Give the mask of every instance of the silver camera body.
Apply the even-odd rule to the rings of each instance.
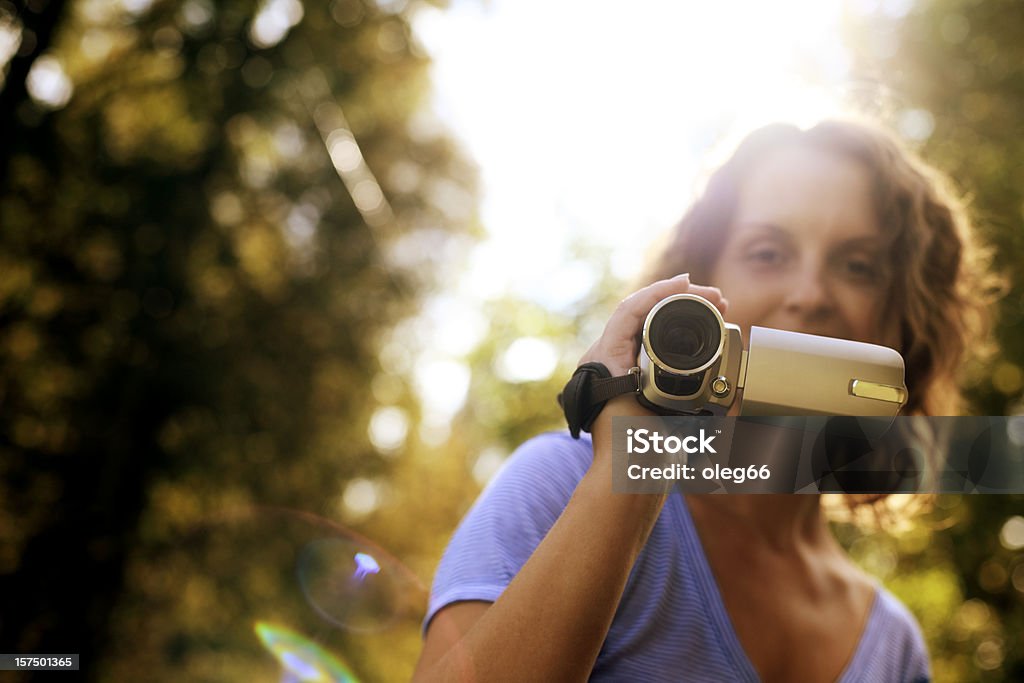
[[[741,414],[755,416],[834,415],[890,417],[897,414],[907,400],[903,357],[895,350],[873,344],[752,326],[748,351],[744,349],[740,327],[725,322],[717,308],[701,296],[680,293],[662,300],[650,311],[644,323],[638,364],[640,373],[639,401],[658,413],[724,415],[742,392]]]

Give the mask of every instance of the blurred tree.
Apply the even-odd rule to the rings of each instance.
[[[248,605],[222,603],[211,578],[189,573],[185,556],[203,555],[202,568],[215,566],[208,552],[179,542],[229,509],[259,502],[331,514],[347,480],[386,472],[391,465],[370,442],[366,428],[377,402],[368,390],[378,370],[377,351],[383,335],[435,286],[438,267],[464,248],[474,231],[474,175],[435,122],[421,111],[427,61],[411,33],[408,19],[416,5],[404,2],[264,0],[32,1],[0,8],[21,42],[0,97],[4,141],[0,149],[0,456],[0,650],[7,652],[79,652],[93,680],[247,680],[249,671],[206,656],[240,647],[251,667],[260,650]],[[215,564],[241,586],[259,579],[242,551]],[[236,644],[227,626],[241,621],[248,641]]]
[[[965,379],[979,414],[1021,414],[1024,383],[1024,347],[1018,342],[1024,332],[1024,285],[1019,264],[1024,252],[1024,188],[1024,119],[1024,81],[1020,76],[1024,47],[1019,39],[1024,27],[1024,15],[1014,0],[938,0],[916,3],[877,3],[872,11],[851,14],[851,37],[857,69],[875,88],[893,125],[907,138],[920,144],[922,155],[948,172],[970,201],[970,209],[984,240],[993,246],[996,267],[1008,277],[1008,292],[998,309],[996,333],[1001,351],[992,362],[968,365]],[[938,681],[1024,681],[1024,552],[1000,534],[1009,520],[1024,508],[1022,496],[974,496],[947,501],[949,509],[939,515],[949,528],[928,536],[943,552],[902,553],[900,557],[902,596],[926,624]]]
[[[361,526],[370,537],[387,539],[389,549],[404,561],[412,572],[428,584],[455,528],[485,486],[517,447],[541,432],[566,428],[556,397],[581,356],[604,326],[604,316],[627,291],[625,284],[610,274],[609,254],[589,245],[577,245],[571,257],[593,268],[594,288],[568,310],[551,310],[536,302],[509,293],[481,303],[480,318],[485,324],[477,340],[447,361],[466,368],[469,379],[464,403],[455,414],[446,417],[440,429],[434,428],[429,403],[411,411],[420,429],[410,433],[386,487],[386,502],[369,514]],[[393,680],[407,679],[420,648],[419,623],[412,623],[389,631],[390,658],[405,657],[405,667]],[[441,335],[420,327],[401,325],[391,335],[398,339],[421,336],[432,339]],[[368,655],[367,671],[388,671],[376,652]],[[368,654],[375,646],[373,634],[357,643]],[[446,315],[438,322],[441,327],[457,324],[458,315]],[[393,355],[393,341],[386,346],[388,356]]]

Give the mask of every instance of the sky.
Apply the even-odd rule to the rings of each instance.
[[[652,239],[682,216],[702,178],[728,141],[759,124],[781,119],[804,124],[835,110],[850,66],[838,32],[841,14],[839,0],[728,0],[714,3],[637,1],[630,3],[522,0],[454,1],[449,9],[420,11],[413,22],[416,33],[433,58],[433,109],[479,167],[482,184],[482,219],[488,234],[458,288],[467,295],[484,298],[508,291],[562,310],[587,292],[585,266],[574,262],[568,251],[577,242],[611,250],[615,275],[632,276]]]
[[[480,212],[486,236],[469,257],[466,270],[454,275],[446,290],[428,304],[419,322],[421,338],[433,340],[415,362],[423,406],[433,406],[423,420],[428,442],[444,440],[446,419],[463,403],[470,377],[459,356],[487,331],[478,311],[486,300],[508,294],[568,313],[595,284],[598,269],[573,249],[582,245],[609,254],[613,274],[625,281],[636,275],[653,240],[677,221],[695,195],[702,179],[742,135],[760,124],[783,120],[803,125],[839,111],[849,81],[850,59],[839,34],[843,10],[841,0],[721,0],[713,3],[642,0],[626,3],[597,0],[455,0],[445,9],[421,8],[413,18],[414,32],[433,60],[431,110],[478,168],[481,183]],[[495,363],[495,372],[511,382],[545,378],[555,370],[559,351],[542,338],[513,340]],[[907,0],[862,0],[847,4],[854,12],[906,13]]]

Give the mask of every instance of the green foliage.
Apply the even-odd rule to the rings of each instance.
[[[299,530],[278,547],[272,538],[215,531],[253,504],[283,506],[335,518],[346,481],[380,475],[391,467],[367,438],[379,341],[395,322],[410,315],[437,283],[434,254],[449,254],[472,235],[474,176],[439,128],[420,112],[428,62],[411,35],[406,13],[355,0],[313,3],[160,1],[133,14],[118,4],[82,0],[67,4],[48,51],[58,57],[75,88],[68,105],[53,112],[27,98],[18,103],[2,157],[5,183],[0,189],[0,397],[0,593],[23,596],[5,608],[0,639],[11,652],[61,651],[74,644],[103,680],[247,680],[277,675],[251,629],[257,618],[307,626],[316,618],[288,577]],[[286,23],[258,33],[259,17],[273,3],[293,13]],[[440,182],[459,189],[458,201],[440,201],[429,192]],[[409,240],[427,241],[431,249],[409,255]],[[343,649],[359,671],[362,650]]]

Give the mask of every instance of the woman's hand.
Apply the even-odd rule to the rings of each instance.
[[[690,284],[688,273],[670,279],[659,281],[635,292],[620,303],[612,314],[601,336],[582,358],[580,364],[594,361],[603,363],[614,377],[625,374],[637,364],[638,348],[637,341],[647,316],[652,308],[663,299],[674,294],[689,293],[701,296],[717,307],[725,315],[728,303],[718,288]],[[615,416],[649,416],[653,414],[637,402],[635,395],[625,394],[609,400],[591,427],[594,449],[594,466],[599,470],[611,464],[611,419]]]
[[[637,364],[638,348],[637,341],[646,318],[653,307],[664,298],[675,294],[690,293],[702,296],[718,308],[725,315],[728,303],[718,288],[690,284],[689,274],[683,274],[670,279],[658,281],[630,295],[617,306],[600,337],[581,359],[580,364],[594,361],[603,363],[614,376],[624,375]]]

